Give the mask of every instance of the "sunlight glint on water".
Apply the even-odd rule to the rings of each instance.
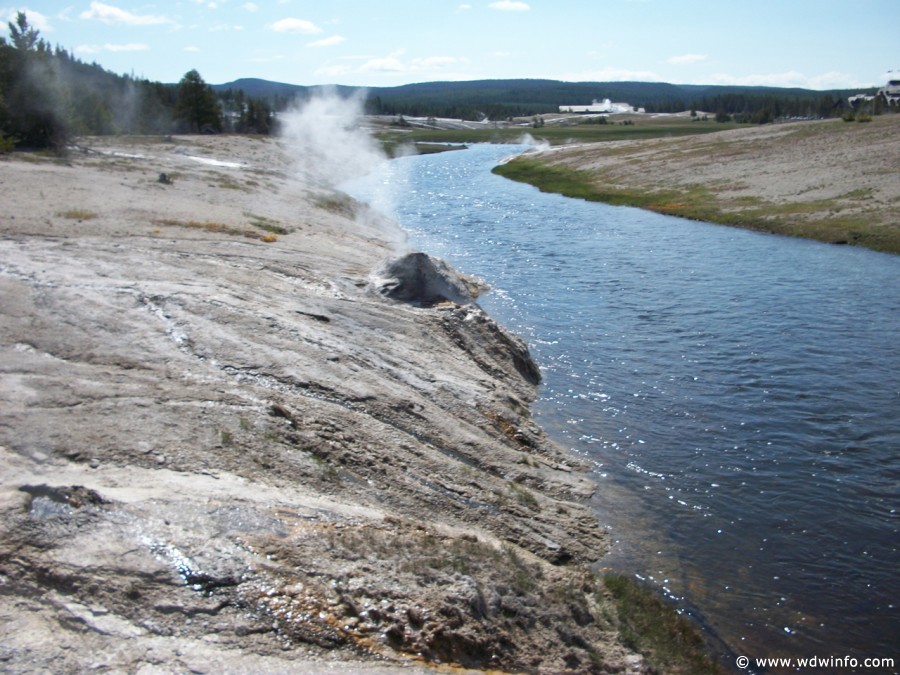
[[[753,656],[846,654],[893,657],[898,623],[900,496],[900,257],[763,235],[549,195],[490,174],[493,164],[514,152],[509,146],[477,146],[465,151],[401,160],[403,170],[352,184],[348,191],[363,199],[373,193],[372,182],[398,181],[398,219],[410,232],[414,245],[488,281],[496,289],[480,302],[493,316],[527,340],[546,377],[534,412],[539,422],[564,445],[593,460],[599,488],[593,503],[613,532],[614,550],[602,563],[649,579],[708,626],[736,652]]]

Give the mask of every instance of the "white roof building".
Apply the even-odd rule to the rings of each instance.
[[[895,103],[900,103],[900,79],[893,79],[888,82],[887,85],[878,91],[878,95],[883,96],[888,104]]]
[[[591,105],[563,105],[559,106],[559,113],[623,113],[634,112],[634,107],[627,103],[614,103],[609,99],[605,99],[601,101],[594,100]]]

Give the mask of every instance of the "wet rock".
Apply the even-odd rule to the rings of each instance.
[[[458,304],[469,304],[488,288],[486,284],[459,273],[443,261],[421,252],[413,252],[387,262],[374,274],[373,286],[380,294],[398,301],[425,306],[431,306],[443,302],[450,302]]]
[[[7,161],[0,168],[15,200],[6,205],[10,224],[0,242],[0,581],[0,658],[9,671],[84,672],[101,653],[104,670],[137,671],[151,660],[162,669],[228,672],[319,672],[318,662],[347,661],[368,673],[374,661],[418,673],[423,659],[518,672],[564,672],[566,655],[583,643],[563,644],[556,625],[582,636],[611,671],[622,671],[628,651],[599,618],[609,609],[595,586],[580,581],[586,567],[606,551],[606,535],[584,502],[594,488],[584,464],[551,442],[532,420],[529,409],[540,376],[524,342],[500,327],[473,302],[483,287],[427,255],[415,254],[381,265],[395,245],[393,232],[322,209],[312,188],[294,183],[278,152],[253,162],[274,172],[256,177],[267,191],[207,189],[214,171],[233,181],[234,168],[195,172],[192,161],[166,149],[164,162],[152,160],[156,147],[142,149],[141,171],[178,173],[178,191],[144,181],[126,188],[102,152],[85,155],[78,173],[47,163]],[[249,212],[286,223],[311,220],[274,244],[194,225],[202,220],[245,227]],[[103,214],[61,234],[46,227],[68,203],[81,180],[85,205]],[[263,139],[191,139],[209,146],[189,155],[218,156],[236,144],[253,153],[278,146]],[[580,669],[590,673],[592,661],[579,658]]]
[[[98,506],[110,503],[95,491],[82,486],[54,487],[46,485],[24,485],[18,489],[30,495],[27,505],[28,512],[33,516],[39,519],[44,519],[53,516],[62,516],[69,515],[75,509],[79,509],[85,506]]]

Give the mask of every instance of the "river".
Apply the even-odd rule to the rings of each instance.
[[[534,417],[558,442],[592,461],[598,488],[593,505],[613,535],[613,549],[600,565],[644,578],[690,615],[734,657],[900,657],[897,645],[900,593],[900,256],[756,233],[547,194],[491,174],[494,164],[524,148],[486,145],[459,151],[395,160],[386,171],[345,186],[353,196],[389,210],[409,232],[411,244],[487,281],[494,288],[479,303],[500,322],[526,339],[545,375]],[[398,196],[391,204],[380,199],[384,193]]]

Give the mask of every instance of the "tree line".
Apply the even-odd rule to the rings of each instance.
[[[292,97],[302,98],[310,96],[312,89],[262,81],[253,81],[258,96],[249,96],[240,88],[209,87],[195,69],[187,72],[178,84],[167,84],[108,72],[96,63],[86,64],[61,47],[52,48],[29,23],[23,11],[9,25],[9,39],[0,38],[0,150],[14,146],[63,148],[74,135],[230,132],[268,134],[276,125],[276,112],[288,108]],[[495,121],[557,113],[560,105],[588,104],[593,100],[625,101],[648,112],[704,111],[720,121],[763,123],[785,118],[822,118],[842,116],[848,113],[850,91],[837,90],[822,92],[800,89],[683,85],[640,82],[572,83],[549,80],[520,79],[422,83],[368,90],[366,113],[393,116]],[[871,115],[898,111],[876,97],[864,112]],[[345,87],[344,95],[357,88]]]
[[[640,99],[634,106],[649,113],[675,113],[688,110],[712,113],[718,121],[732,121],[757,124],[769,123],[779,119],[821,119],[843,116],[850,107],[846,96],[829,92],[819,93],[810,92],[803,95],[747,92],[688,97],[684,96]],[[558,112],[559,105],[541,102],[523,103],[501,103],[489,102],[475,93],[453,92],[441,100],[434,96],[376,94],[369,97],[366,103],[366,113],[373,114],[412,117],[445,118],[478,121],[530,117]],[[896,105],[889,105],[876,97],[872,106],[874,114],[898,112]]]
[[[685,85],[641,82],[616,82],[572,83],[549,80],[489,80],[469,82],[434,82],[371,90],[367,102],[367,113],[411,117],[439,117],[470,120],[501,120],[517,117],[530,117],[558,112],[560,105],[588,105],[594,100],[608,99],[630,104],[651,113],[673,113],[692,110],[713,114],[720,121],[732,120],[749,123],[764,123],[787,118],[817,119],[842,116],[850,106],[848,97],[857,91],[841,90],[822,91],[765,87]],[[875,96],[872,114],[897,111]],[[875,89],[861,93],[875,94]]]
[[[267,99],[246,97],[240,89],[215,93],[196,70],[188,71],[177,85],[173,85],[111,73],[95,63],[87,65],[59,46],[52,48],[28,22],[25,12],[18,12],[15,20],[8,23],[9,39],[0,38],[0,148],[18,147],[63,149],[75,135],[198,133],[227,131],[266,134],[273,129],[274,112]]]

